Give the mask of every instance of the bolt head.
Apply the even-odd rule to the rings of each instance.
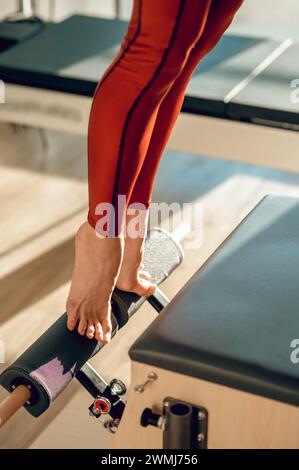
[[[148,379],[152,381],[156,380],[157,378],[157,374],[154,372],[150,372],[148,375]]]
[[[200,433],[197,437],[198,442],[201,442],[205,440],[205,435],[202,433]]]

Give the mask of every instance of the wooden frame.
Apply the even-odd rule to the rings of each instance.
[[[132,378],[127,405],[118,430],[111,442],[111,449],[142,448],[156,449],[162,447],[162,430],[151,426],[144,428],[140,426],[140,416],[145,408],[152,408],[154,412],[161,412],[161,406],[164,399],[168,396],[187,401],[198,405],[207,408],[209,414],[208,423],[208,448],[256,448],[260,449],[299,448],[299,407],[294,406],[220,385],[154,367],[142,363],[132,362]],[[144,393],[139,393],[134,390],[136,385],[144,383],[149,372],[156,372],[158,379],[146,387]]]

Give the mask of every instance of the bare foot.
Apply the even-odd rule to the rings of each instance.
[[[153,294],[157,286],[150,281],[151,277],[149,273],[143,270],[144,266],[142,261],[144,245],[144,239],[139,237],[134,239],[133,238],[125,237],[125,243],[124,254],[121,266],[121,269],[117,279],[116,286],[119,289],[124,291],[133,292],[143,297],[147,297]]]
[[[91,339],[94,338],[103,343],[110,342],[112,329],[111,322],[111,295],[116,283],[120,268],[124,246],[123,243],[123,238],[99,238],[92,227],[86,222],[79,229],[76,236],[75,244],[76,254],[75,263],[70,290],[66,307],[68,318],[67,326],[71,330],[77,328],[79,333],[86,336]]]

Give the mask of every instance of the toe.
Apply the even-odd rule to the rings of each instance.
[[[139,276],[144,279],[149,280],[151,279],[151,274],[149,272],[145,271],[144,272],[143,270],[139,272]]]
[[[78,321],[78,316],[79,314],[78,309],[75,304],[74,304],[71,302],[67,302],[66,308],[67,312],[68,319],[67,320],[67,328],[71,331],[73,331],[77,325]]]
[[[103,337],[103,342],[108,343],[109,343],[111,339],[112,327],[111,322],[109,318],[102,320],[101,325],[102,323]]]
[[[87,322],[85,318],[81,318],[79,323],[78,330],[79,334],[83,336],[84,335],[85,335],[86,330],[87,326]]]
[[[95,337],[98,342],[101,342],[103,339],[103,332],[102,327],[100,322],[97,322],[95,325]]]
[[[86,335],[89,339],[93,339],[95,334],[95,328],[94,324],[89,324],[86,331]]]
[[[156,289],[156,285],[151,283],[149,280],[144,279],[140,278],[138,284],[138,291],[137,293],[138,295],[147,297],[155,293]]]

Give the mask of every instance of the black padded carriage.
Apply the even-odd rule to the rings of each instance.
[[[292,341],[299,338],[299,198],[273,195],[264,198],[182,289],[161,314],[129,350],[132,360],[212,382],[291,404],[299,405],[299,364],[291,360],[291,354],[295,352],[291,345]]]

